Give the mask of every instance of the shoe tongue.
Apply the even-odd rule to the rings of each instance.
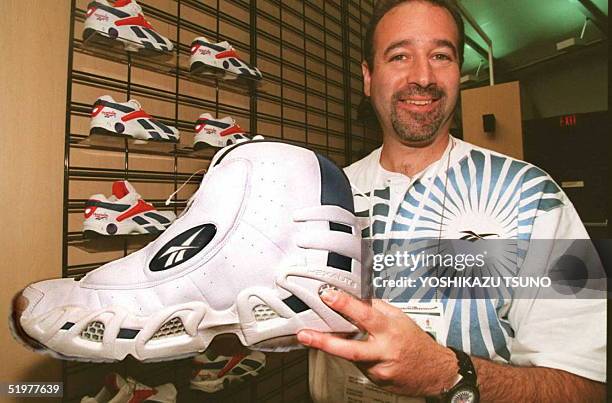
[[[234,124],[235,122],[235,121],[232,117],[228,116],[222,119],[218,119],[218,121],[219,121],[230,124]]]
[[[207,113],[204,113],[200,115],[199,119],[205,119],[209,120],[214,119],[211,114]]]
[[[115,100],[111,97],[113,96],[107,95],[105,95],[100,97],[99,96],[98,100],[114,103],[115,103]]]
[[[113,3],[113,7],[123,7],[133,2],[131,1],[133,0],[115,0]]]
[[[126,383],[126,382],[121,376],[116,373],[108,373],[105,379],[105,385],[108,390],[113,392],[114,393],[118,392]]]
[[[133,99],[132,99],[128,101],[127,104],[137,110],[141,110],[142,109],[141,105],[137,100]]]
[[[112,190],[113,195],[118,199],[122,199],[129,194],[132,194],[138,197],[138,194],[133,186],[126,180],[118,181],[113,183]]]

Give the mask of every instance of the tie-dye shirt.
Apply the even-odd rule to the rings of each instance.
[[[466,234],[494,234],[501,239],[514,239],[528,241],[534,239],[589,239],[586,231],[569,199],[548,174],[531,164],[452,138],[442,158],[413,177],[387,171],[379,163],[381,149],[375,150],[368,156],[344,169],[354,187],[355,208],[364,238],[373,240],[374,253],[383,252],[396,239],[421,239],[426,238],[465,239]],[[516,365],[557,368],[594,380],[605,382],[606,320],[606,300],[503,299],[443,299],[445,327],[442,342],[473,355]],[[344,384],[347,374],[359,375],[359,371],[351,363],[314,350],[310,356],[311,393],[315,401],[345,401]],[[432,295],[396,295],[409,301],[430,300]],[[397,396],[394,401],[410,401],[414,400]]]

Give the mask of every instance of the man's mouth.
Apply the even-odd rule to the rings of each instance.
[[[403,103],[409,104],[413,105],[424,106],[431,104],[434,100],[432,99],[401,99],[400,101]]]

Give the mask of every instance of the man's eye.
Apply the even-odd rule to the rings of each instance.
[[[399,55],[392,56],[390,60],[393,61],[401,61],[406,59],[407,58],[406,55],[402,54],[397,54]]]
[[[435,60],[448,61],[452,60],[452,59],[449,55],[445,54],[435,54],[433,57]]]

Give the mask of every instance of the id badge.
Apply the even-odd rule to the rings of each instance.
[[[400,309],[414,321],[420,328],[426,332],[440,344],[445,345],[446,335],[446,330],[444,326],[443,309],[443,304],[438,301],[433,301],[431,302],[388,302],[392,305]]]

